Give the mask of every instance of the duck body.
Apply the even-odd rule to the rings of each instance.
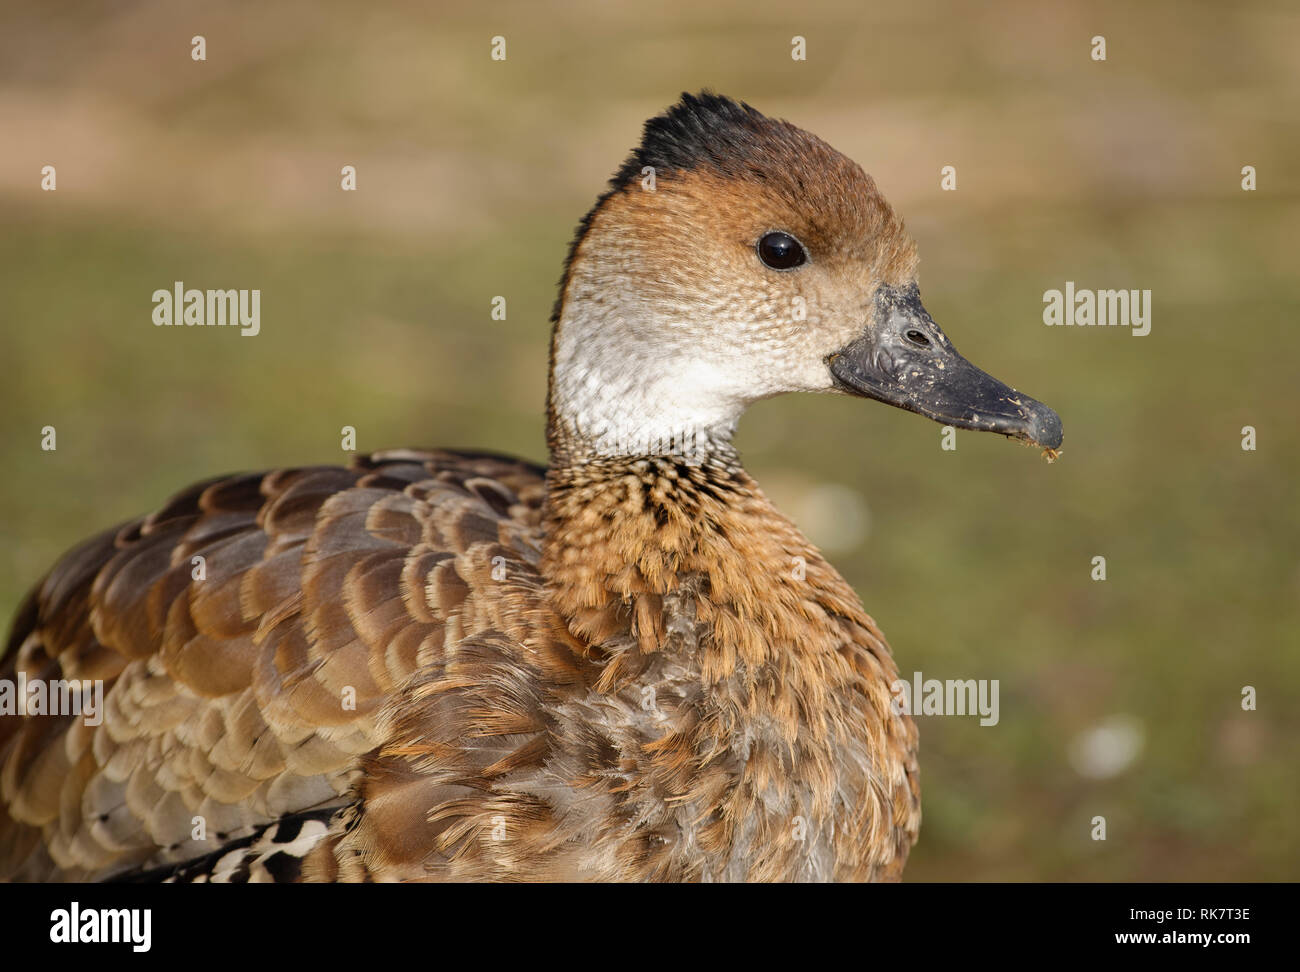
[[[309,880],[824,880],[897,877],[919,822],[914,727],[888,705],[894,668],[882,638],[848,587],[737,465],[641,459],[550,471],[485,454],[404,451],[359,458],[349,469],[322,467],[234,477],[190,489],[152,516],[110,532],[68,555],[33,595],[14,629],[5,675],[109,680],[104,724],[92,731],[74,719],[7,719],[5,862],[18,879],[91,878],[138,872],[160,878],[291,877]],[[240,852],[273,821],[301,815],[318,839],[258,861]],[[196,815],[215,833],[190,840]],[[194,580],[194,557],[202,557],[213,572]]]
[[[822,880],[897,876],[920,821],[914,728],[890,708],[887,688],[895,672],[882,639],[845,584],[738,467],[643,459],[550,471],[542,530],[506,561],[503,583],[520,585],[493,626],[447,647],[441,664],[423,666],[390,707],[386,746],[363,760],[364,789],[347,826],[307,862],[309,875],[327,878],[422,879],[432,866],[452,879],[649,880]],[[384,806],[443,806],[455,778],[475,780],[456,802],[454,816],[429,818],[420,839],[405,843],[419,827],[390,818]],[[423,791],[387,800],[388,786]],[[792,570],[754,570],[756,563],[790,564]],[[553,597],[539,610],[536,594],[547,586]],[[454,767],[437,754],[460,747]],[[403,848],[389,848],[390,835],[401,833]],[[484,725],[500,726],[500,735],[483,736]],[[482,752],[464,742],[482,737]]]
[[[546,468],[487,453],[403,450],[358,457],[350,466],[289,469],[206,481],[180,493],[154,514],[88,540],[63,558],[21,606],[0,666],[0,682],[82,680],[104,686],[101,716],[0,712],[0,879],[411,881],[433,880],[802,881],[899,879],[920,823],[916,726],[890,702],[898,674],[885,641],[853,591],[744,471],[730,437],[748,403],[788,391],[838,392],[876,399],[947,423],[1059,446],[1060,422],[1051,411],[961,359],[918,301],[914,247],[866,174],[817,138],[720,96],[693,95],[647,125],[643,141],[578,228],[553,317]],[[658,171],[658,190],[638,191],[645,168]]]

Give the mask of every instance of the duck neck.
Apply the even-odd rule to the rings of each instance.
[[[548,472],[542,571],[556,609],[595,660],[607,663],[600,681],[611,689],[638,675],[658,652],[678,655],[697,668],[706,689],[733,691],[747,697],[759,682],[770,682],[776,673],[788,679],[810,659],[817,672],[797,677],[785,687],[817,697],[837,679],[812,689],[812,680],[853,673],[825,663],[825,652],[856,632],[875,632],[851,588],[787,518],[778,513],[741,466],[733,450],[706,456],[601,456],[553,464]]]
[[[893,673],[887,649],[851,588],[787,518],[777,512],[741,465],[731,437],[746,400],[728,384],[735,369],[697,373],[699,352],[666,340],[654,352],[629,339],[627,326],[609,333],[596,326],[599,302],[618,299],[616,288],[587,288],[580,315],[561,305],[552,341],[548,412],[549,466],[541,566],[552,604],[581,648],[600,668],[597,690],[612,691],[654,683],[668,656],[733,720],[779,721],[783,732],[802,729],[819,737],[852,693],[843,689],[862,676],[846,646],[853,644],[883,659],[875,674]],[[888,679],[873,688],[876,704],[888,705]]]
[[[651,456],[675,457],[704,466],[717,458],[733,465],[736,461],[731,441],[740,416],[755,397],[755,378],[743,362],[730,361],[701,347],[700,329],[690,326],[679,309],[661,307],[629,291],[626,282],[601,276],[602,261],[589,259],[572,263],[563,287],[565,296],[555,313],[551,342],[548,393],[548,438],[553,464],[573,464],[601,459],[633,460]]]
[[[659,457],[705,468],[739,466],[732,440],[744,404],[726,399],[693,400],[690,390],[694,378],[689,374],[659,374],[653,369],[606,370],[559,368],[553,374],[548,402],[548,440],[552,464],[578,465],[602,460],[632,462],[649,457]]]
[[[731,447],[687,455],[599,454],[590,441],[562,435],[548,468],[542,570],[550,585],[554,604],[574,635],[598,656],[617,654],[621,643],[631,638],[643,654],[657,651],[669,645],[663,613],[688,609],[675,600],[708,598],[721,578],[712,576],[727,565],[707,562],[727,542],[729,525],[745,518],[758,491]]]

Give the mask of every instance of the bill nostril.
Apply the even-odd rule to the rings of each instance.
[[[910,342],[919,347],[927,347],[931,343],[928,337],[923,333],[916,329],[910,329],[905,332],[905,336]]]

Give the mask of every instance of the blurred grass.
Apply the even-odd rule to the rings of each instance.
[[[151,508],[188,481],[235,469],[341,460],[339,428],[355,425],[361,450],[400,445],[471,445],[542,459],[547,317],[571,228],[636,138],[643,118],[705,83],[817,132],[870,170],[920,242],[925,302],[962,351],[987,370],[1055,406],[1066,422],[1065,454],[1052,466],[1001,439],[961,433],[957,452],[940,451],[938,427],[896,411],[831,397],[765,401],[743,423],[739,439],[753,473],[792,511],[825,482],[856,490],[871,513],[869,535],[832,556],[889,636],[903,673],[1001,680],[1001,721],[921,719],[925,821],[910,880],[1296,879],[1300,858],[1296,604],[1300,601],[1296,229],[1300,11],[1281,3],[945,7],[934,2],[875,12],[837,3],[695,6],[677,1],[654,6],[500,4],[493,12],[417,5],[49,4],[0,12],[0,461],[0,612],[7,615],[60,551],[88,533]],[[172,283],[262,289],[262,335],[157,328],[149,322],[151,292]],[[1071,279],[1081,287],[1131,287],[1153,291],[1152,334],[1043,328],[1041,295]],[[1115,713],[1138,719],[1146,741],[1133,767],[1108,780],[1085,779],[1067,758],[1074,738]],[[1109,61],[1088,61],[1088,37],[1107,34]],[[358,165],[360,191],[339,192],[338,169]],[[938,192],[938,168],[958,166],[958,192]],[[58,165],[59,191],[39,192],[39,167]],[[1259,166],[1259,192],[1239,191],[1241,165]],[[789,60],[789,37],[808,36],[809,62]],[[189,37],[208,37],[208,62],[189,61]],[[507,36],[507,62],[488,61],[488,38]],[[1240,711],[1240,688],[1259,688],[1259,712]],[[58,427],[58,452],[39,450],[40,427]],[[1259,428],[1258,452],[1239,449],[1242,425]],[[1108,841],[1089,840],[1090,819],[1108,817]],[[1088,579],[1094,555],[1107,557],[1109,580]],[[490,320],[489,301],[507,296],[508,320]]]

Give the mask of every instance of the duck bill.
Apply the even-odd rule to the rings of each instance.
[[[1055,452],[1063,440],[1061,420],[1051,408],[1019,392],[982,371],[961,356],[922,306],[916,285],[906,288],[881,287],[876,298],[873,323],[863,335],[829,358],[829,368],[839,390],[886,403],[958,428],[994,432],[1035,444]]]

